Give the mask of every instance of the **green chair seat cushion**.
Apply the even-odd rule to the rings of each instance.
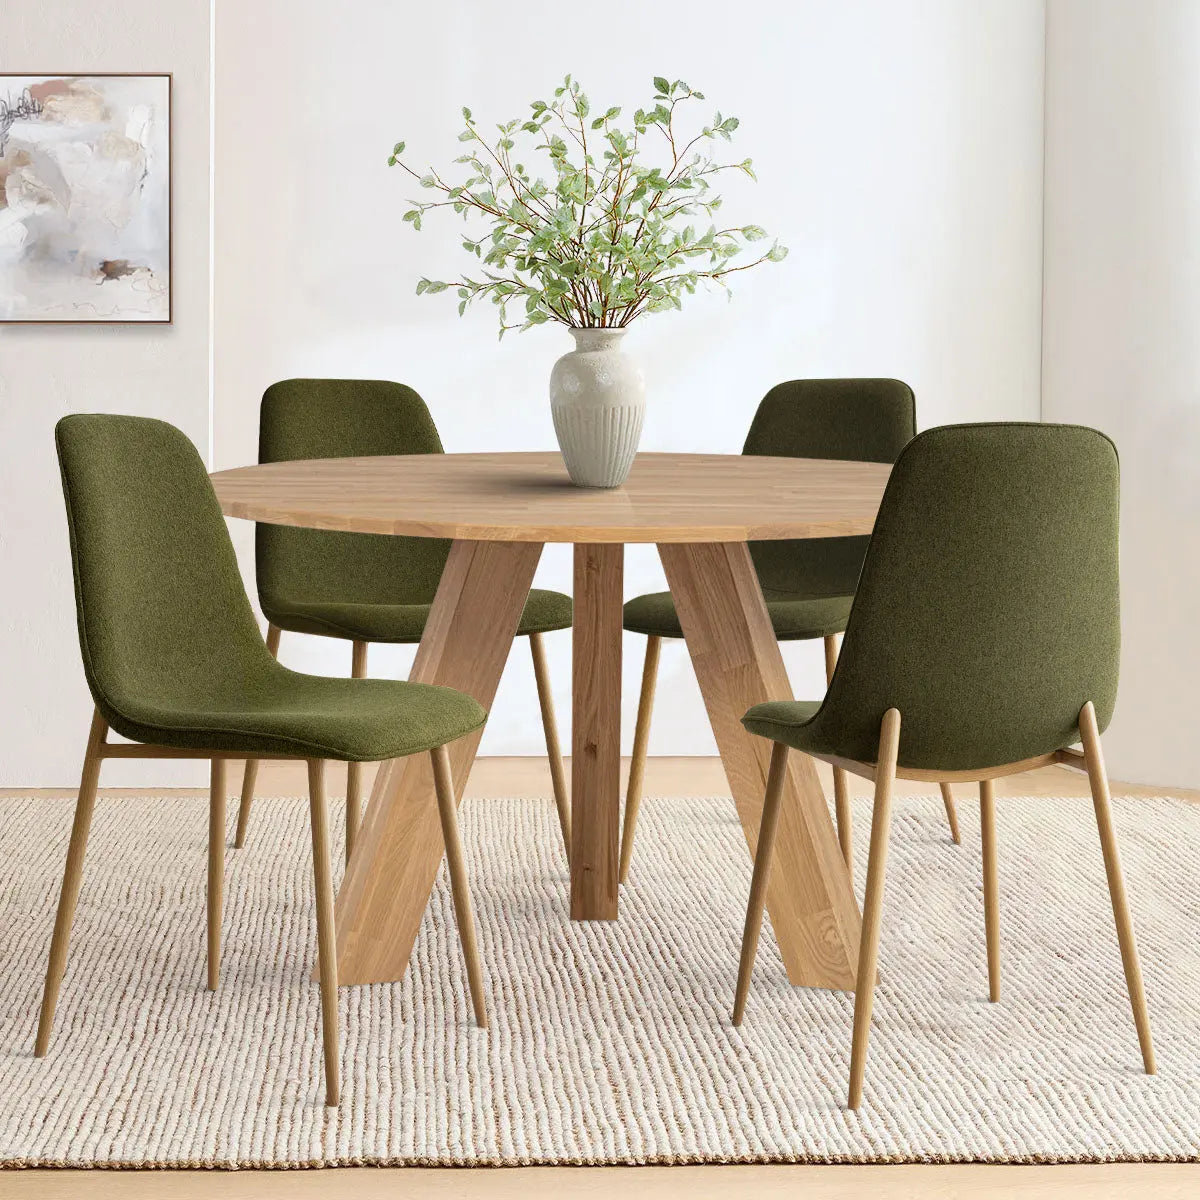
[[[432,607],[430,603],[399,603],[395,604],[291,598],[286,600],[263,597],[264,614],[272,624],[287,631],[379,643],[419,643]],[[570,596],[550,590],[532,589],[518,625],[518,636],[549,632],[570,628],[572,621],[572,602]]]
[[[290,671],[269,654],[245,592],[226,525],[199,454],[184,433],[161,421],[135,417],[83,414],[64,417],[55,427],[72,553],[80,644],[87,681],[100,713],[117,734],[143,742],[193,749],[369,761],[408,755],[447,743],[481,728],[487,716],[475,699],[447,688],[385,680],[357,680],[306,675]]]
[[[1101,733],[1111,719],[1116,698],[1120,647],[1118,560],[1119,465],[1114,445],[1103,433],[1082,427],[1036,423],[985,423],[935,428],[918,435],[900,454],[883,496],[833,677],[819,709],[792,703],[760,703],[745,715],[746,728],[804,751],[870,763],[877,759],[882,716],[893,707],[901,714],[898,766],[915,770],[970,771],[1021,762],[1069,746],[1079,739],[1078,716],[1085,702],[1092,702]]]
[[[749,732],[787,745],[795,749],[833,753],[828,747],[811,745],[806,732],[821,705],[820,701],[794,701],[769,701],[752,706],[742,718],[743,725]]]
[[[378,679],[357,680],[305,675],[280,666],[235,689],[226,687],[206,696],[158,697],[154,703],[126,697],[118,707],[100,697],[101,710],[117,733],[141,742],[196,749],[291,755],[348,761],[376,761],[406,756],[443,745],[481,728],[488,714],[471,696],[446,687]]]
[[[853,595],[831,596],[800,596],[764,591],[764,597],[776,636],[781,641],[818,638],[838,633],[845,629],[853,599]],[[675,605],[669,592],[641,595],[625,603],[623,622],[626,631],[661,637],[679,638],[683,635]]]

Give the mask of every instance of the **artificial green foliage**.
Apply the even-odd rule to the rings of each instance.
[[[486,139],[470,109],[463,108],[465,151],[455,161],[468,175],[462,183],[452,183],[432,168],[422,174],[403,161],[405,142],[398,142],[387,162],[404,170],[438,198],[414,203],[402,218],[419,230],[428,211],[448,206],[468,221],[483,219],[491,231],[462,239],[463,248],[479,260],[480,271],[450,282],[421,278],[417,294],[457,291],[459,313],[484,296],[500,308],[501,332],[555,321],[570,327],[622,328],[643,313],[676,308],[706,280],[724,286],[728,274],[785,258],[787,250],[775,242],[762,254],[743,253],[768,235],[757,225],[721,227],[717,215],[722,203],[711,183],[721,172],[738,171],[755,178],[751,160],[720,162],[713,152],[737,130],[738,118],[716,113],[710,123],[684,131],[677,110],[705,98],[682,81],[656,77],[652,106],[633,113],[632,126],[619,124],[620,107],[596,110],[569,74],[548,101],[533,100],[530,115],[497,125],[497,135]],[[553,180],[536,177],[524,165],[529,152],[549,158]],[[509,305],[520,308],[520,317],[509,320]]]

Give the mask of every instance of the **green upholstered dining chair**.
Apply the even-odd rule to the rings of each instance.
[[[742,453],[750,455],[892,463],[915,434],[915,400],[910,386],[896,379],[799,379],[777,385],[762,400],[748,432]],[[838,636],[845,628],[868,539],[864,536],[750,543],[751,553],[776,635],[780,641],[823,639],[826,674],[830,679],[838,653]],[[682,629],[670,592],[639,596],[624,605],[624,629],[648,637],[621,839],[620,879],[628,877],[640,802],[661,639],[682,637]],[[841,768],[834,767],[835,810],[840,844],[847,863],[852,864],[852,834],[848,782]],[[941,787],[954,842],[959,842],[957,816],[950,785]]]
[[[114,415],[75,415],[59,421],[56,438],[68,517],[81,650],[87,681],[95,703],[52,942],[35,1048],[40,1058],[48,1049],[76,905],[101,762],[109,758],[198,758],[211,760],[207,909],[207,986],[216,989],[219,971],[225,825],[225,763],[246,756],[308,760],[327,1105],[339,1103],[337,973],[324,773],[325,760],[374,761],[429,752],[476,1020],[485,1024],[481,979],[446,744],[481,728],[487,714],[473,698],[448,688],[392,681],[337,679],[299,674],[284,667],[267,650],[241,580],[227,529],[200,456],[183,433],[162,421]],[[133,743],[108,743],[109,728]]]
[[[281,630],[343,639],[352,642],[352,677],[365,677],[369,643],[415,644],[420,641],[451,545],[448,540],[324,531],[259,523],[256,532],[256,563],[260,606],[268,621],[267,646],[277,654]],[[259,462],[346,457],[443,453],[442,443],[426,404],[414,390],[397,382],[373,380],[292,379],[272,384],[262,396]],[[565,847],[570,847],[570,808],[541,634],[572,626],[572,599],[555,591],[532,589],[517,631],[529,639],[554,794]],[[361,817],[361,778],[359,765],[351,762],[347,775],[346,857],[348,862]],[[234,846],[244,846],[257,774],[257,762],[251,758],[246,764]]]
[[[860,1104],[875,981],[894,778],[942,782],[980,780],[985,922],[990,999],[1000,999],[1000,934],[993,780],[1059,761],[1085,767],[1088,773],[1125,974],[1146,1073],[1155,1073],[1155,1061],[1142,981],[1110,811],[1110,796],[1099,738],[1114,711],[1119,665],[1118,527],[1119,471],[1115,447],[1101,432],[1076,426],[1013,423],[952,426],[924,431],[900,454],[882,501],[834,674],[823,702],[774,701],[753,706],[742,720],[747,729],[774,742],[745,929],[733,1019],[741,1022],[760,929],[787,756],[791,748],[838,765],[874,783],[874,804],[855,1001],[849,1107]],[[1083,754],[1069,748],[1082,739]]]

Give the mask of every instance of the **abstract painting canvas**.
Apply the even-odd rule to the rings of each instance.
[[[171,318],[170,267],[170,75],[25,75],[0,74],[0,322],[169,322]]]

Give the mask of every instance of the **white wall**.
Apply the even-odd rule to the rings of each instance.
[[[159,416],[180,425],[206,451],[209,437],[209,0],[172,0],[168,20],[161,0],[122,0],[119,6],[87,0],[43,0],[42,4],[5,4],[0,21],[0,69],[11,72],[173,72],[174,320],[173,326],[0,325],[0,553],[4,584],[0,591],[0,687],[4,688],[3,735],[0,739],[0,786],[77,784],[91,710],[78,653],[66,526],[51,432],[59,416],[76,411],[112,411]],[[198,777],[194,769],[176,764],[112,764],[106,765],[103,782],[167,782]]]
[[[650,406],[643,448],[737,451],[758,399],[775,381],[802,376],[890,374],[914,385],[922,426],[960,420],[1038,417],[1044,5],[1036,0],[874,0],[832,5],[824,0],[697,0],[683,8],[619,0],[597,7],[529,0],[519,7],[451,0],[434,5],[358,4],[352,10],[311,0],[242,0],[218,3],[216,57],[215,454],[218,467],[254,460],[258,397],[271,380],[292,375],[373,376],[406,380],[428,400],[451,451],[553,448],[546,388],[550,365],[570,344],[563,331],[547,327],[497,343],[491,311],[456,320],[451,299],[413,295],[416,277],[452,273],[463,260],[455,222],[429,220],[419,236],[398,220],[414,190],[384,160],[400,137],[415,156],[444,165],[457,154],[458,109],[468,103],[479,119],[507,120],[571,70],[600,105],[648,102],[653,74],[683,77],[743,122],[734,147],[754,157],[761,183],[736,188],[726,209],[765,226],[792,248],[785,264],[742,275],[731,305],[717,295],[640,324],[628,341],[648,375]],[[666,649],[651,753],[712,753],[714,748],[683,646]],[[540,733],[529,664],[514,661],[496,698],[485,753],[539,753]],[[347,674],[348,647],[295,635],[284,639],[284,660],[310,669]],[[819,646],[806,644],[786,651],[799,695],[824,689]],[[653,549],[633,548],[627,557],[626,594],[664,586]],[[569,638],[549,638],[559,713],[569,715]],[[626,748],[630,737],[642,646],[631,637],[626,654]],[[570,590],[569,550],[546,551],[539,582]],[[408,670],[408,653],[378,647],[372,669],[400,676]]]
[[[1190,0],[1051,0],[1048,10],[1044,418],[1097,425],[1115,438],[1122,464],[1123,661],[1120,700],[1105,746],[1110,770],[1118,778],[1181,786],[1200,787],[1200,738],[1197,734],[1197,680],[1200,676],[1200,87],[1200,4]]]

